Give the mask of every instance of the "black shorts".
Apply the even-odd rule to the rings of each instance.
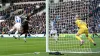
[[[28,25],[28,21],[26,19],[22,24],[23,33],[28,33],[29,26]]]
[[[23,33],[28,33],[29,26],[28,28],[28,26],[24,26],[22,27],[23,29]]]
[[[23,33],[28,33],[28,30],[23,30]]]

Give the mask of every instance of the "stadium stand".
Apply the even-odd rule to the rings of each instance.
[[[45,33],[45,28],[46,30],[45,26],[46,22],[45,24],[45,1],[43,0],[15,0],[17,1],[14,0],[13,2],[14,4],[11,6],[10,6],[4,10],[0,11],[0,18],[6,20],[6,22],[3,22],[6,24],[7,28],[6,32],[8,32],[9,29],[13,26],[14,22],[14,14],[19,14],[17,15],[21,16],[22,20],[26,18],[26,17],[29,13],[32,14],[30,20],[31,18],[30,22],[29,27],[30,25],[30,30],[32,34],[36,34],[37,33],[38,34]],[[0,34],[2,30],[2,24],[0,24]],[[23,2],[22,4],[20,3],[15,3],[17,2]],[[23,3],[25,2],[27,2],[27,3]],[[41,11],[42,11],[43,11],[42,13]],[[41,13],[40,15],[40,11]],[[36,2],[37,1],[39,2]]]
[[[25,2],[30,2],[33,1],[31,2],[36,1],[46,1],[44,0],[15,0],[17,1],[13,0],[8,1],[10,0],[5,0],[1,2],[8,3],[12,3],[10,2],[14,3]],[[1,1],[2,0],[0,0],[0,1]]]
[[[99,28],[100,30],[100,12],[99,14],[100,10],[100,5],[99,7],[100,1],[98,0],[92,0],[94,1],[90,1],[90,8],[89,6],[90,12],[90,16],[89,14],[90,18],[89,20],[90,30],[94,24],[96,25],[96,29],[99,34],[100,32]],[[90,32],[92,32],[91,29]]]
[[[97,10],[93,10],[97,8],[98,3],[100,3],[100,1],[98,0],[96,0],[96,2],[94,2],[95,0],[94,1],[92,0],[83,0],[81,1],[70,1],[66,2],[52,3],[50,5],[50,10],[49,8],[51,21],[52,19],[56,19],[57,23],[56,22],[56,27],[58,31],[58,33],[76,33],[77,32],[77,28],[74,23],[74,18],[76,14],[79,14],[83,20],[84,18],[86,22],[87,21],[89,28],[90,29],[91,29],[91,25],[94,25],[92,23],[94,22],[90,20],[94,20],[91,18],[94,16],[90,16],[91,11],[94,11],[95,12]],[[99,11],[95,13],[96,16],[94,17],[99,18],[95,20],[98,22],[96,25],[97,25],[98,25],[99,22],[99,24],[100,25],[100,19],[99,21],[98,19],[100,18],[100,14]],[[93,8],[92,9],[92,10],[88,7],[95,7],[93,5],[93,1],[94,3],[94,4],[96,8],[93,9]],[[97,31],[100,32],[100,29],[99,31],[100,26],[99,27],[98,29],[98,26],[97,27]],[[61,19],[56,18],[58,17]],[[100,10],[99,8],[98,10]],[[90,31],[91,33],[91,30]]]

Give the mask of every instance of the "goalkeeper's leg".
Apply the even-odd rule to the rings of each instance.
[[[92,38],[88,36],[88,32],[89,31],[85,32],[85,34],[88,39],[88,40],[94,44],[95,47],[96,45],[96,44]]]
[[[83,45],[84,41],[82,40],[80,36],[80,35],[84,32],[80,29],[76,35],[76,38],[80,41],[80,45]]]

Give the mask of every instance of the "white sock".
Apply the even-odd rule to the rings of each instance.
[[[18,30],[17,30],[14,35],[15,37],[18,33]]]
[[[58,37],[56,33],[54,37],[55,41],[57,41]]]
[[[26,38],[24,38],[24,41],[26,41]]]
[[[11,32],[15,29],[13,27],[9,32]]]

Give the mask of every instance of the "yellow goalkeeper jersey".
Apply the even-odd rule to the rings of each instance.
[[[83,21],[79,19],[78,18],[75,22],[78,27],[81,28],[87,28],[87,26],[86,22]]]

